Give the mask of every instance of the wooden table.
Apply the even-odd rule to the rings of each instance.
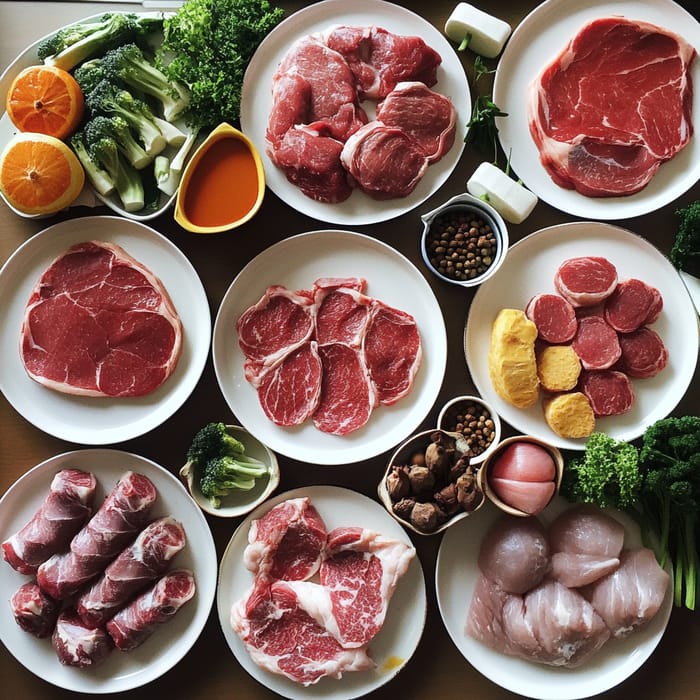
[[[472,698],[484,700],[517,696],[490,682],[468,664],[450,640],[440,618],[435,596],[434,569],[440,537],[413,537],[425,572],[428,595],[428,619],[417,653],[397,677],[371,696],[378,698]],[[151,223],[185,252],[201,276],[214,315],[231,280],[249,260],[280,238],[324,226],[290,208],[269,191],[262,209],[253,222],[235,233],[202,237],[185,232],[175,224],[169,211]],[[468,147],[455,171],[440,191],[416,210],[388,222],[360,227],[362,232],[388,242],[403,252],[427,277],[441,305],[448,331],[448,358],[445,378],[437,401],[420,428],[435,426],[439,406],[457,393],[474,393],[462,350],[462,332],[473,292],[440,283],[427,272],[419,253],[420,214],[464,190],[466,181],[482,158]],[[154,697],[218,699],[233,697],[249,700],[277,697],[242,671],[226,644],[214,611],[201,636],[185,659],[161,678],[128,694],[130,698],[148,700]],[[666,700],[690,700],[698,697],[700,644],[699,616],[674,609],[667,632],[651,659],[626,682],[604,694],[607,699],[662,697]],[[170,419],[147,435],[113,447],[134,451],[176,472],[182,461],[193,432],[208,420],[233,419],[220,392],[210,360],[191,398]],[[0,68],[5,68],[28,44],[64,24],[107,9],[140,9],[132,4],[47,2],[0,2]],[[4,398],[0,399],[0,491],[4,491],[29,468],[51,456],[80,447],[48,436],[23,419]],[[282,477],[280,491],[311,484],[339,484],[376,498],[376,485],[393,445],[385,446],[388,452],[364,463],[328,468],[280,458]],[[68,699],[74,695],[51,685],[21,666],[4,647],[0,652],[0,698]],[[649,239],[663,252],[668,254],[677,225],[674,210],[700,197],[698,184],[677,201],[651,214],[617,223]],[[70,217],[111,213],[107,210],[79,208],[44,221],[30,221],[16,217],[0,203],[0,262],[4,262],[19,245],[47,225]],[[541,202],[524,224],[508,226],[512,242],[545,226],[569,221],[573,218]],[[514,26],[538,3],[531,1],[500,0],[492,3],[477,3]],[[441,29],[456,3],[446,0],[402,2]],[[219,557],[239,521],[210,520]],[[689,390],[676,409],[676,414],[699,413],[697,373]],[[291,13],[307,4],[302,2],[278,2]],[[461,59],[470,75],[474,58],[466,53]],[[690,10],[697,3],[687,0],[681,4]],[[3,625],[11,624],[6,607]]]

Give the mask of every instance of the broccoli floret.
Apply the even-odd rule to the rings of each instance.
[[[163,115],[166,121],[171,122],[177,118],[186,108],[189,102],[189,94],[186,88],[178,82],[171,81],[145,56],[140,48],[134,43],[127,43],[119,46],[106,53],[103,60],[106,72],[113,78],[121,81],[130,87],[155,99],[162,105]]]
[[[80,87],[84,95],[90,93],[100,82],[108,77],[101,57],[97,57],[86,61],[77,66],[73,72],[73,76]]]
[[[125,210],[129,212],[138,211],[144,207],[144,189],[139,173],[126,159],[121,153],[117,143],[113,138],[104,134],[102,129],[92,120],[85,125],[86,146],[90,155],[109,175],[114,183],[116,192],[121,200]]]
[[[100,137],[112,139],[116,142],[119,149],[122,154],[135,169],[141,170],[151,163],[153,159],[136,140],[128,124],[124,118],[118,115],[107,116],[97,115],[88,122],[92,140]]]
[[[700,276],[700,200],[696,200],[688,206],[675,212],[680,219],[680,223],[669,257],[673,265],[677,268],[695,276]]]
[[[228,456],[221,456],[208,460],[199,481],[201,493],[208,498],[213,507],[218,508],[221,503],[221,497],[228,495],[231,491],[240,490],[250,490],[255,487],[257,478],[267,473],[265,466],[257,462],[244,461]]]
[[[124,119],[132,130],[148,155],[154,157],[165,149],[167,141],[153,119],[153,112],[145,102],[133,96],[130,92],[115,85],[108,80],[102,80],[85,97],[86,104],[92,115],[117,115]]]
[[[222,455],[231,456],[239,456],[243,454],[245,449],[243,444],[228,432],[226,426],[223,422],[210,422],[201,428],[194,436],[187,453],[187,460],[203,466],[208,460]]]
[[[114,12],[105,14],[96,22],[83,22],[68,26],[42,42],[38,48],[38,56],[45,64],[59,67],[69,71],[85,60],[104,53],[114,47],[126,42],[134,40],[138,37],[143,37],[162,26],[162,20],[153,18],[141,18],[134,13],[122,13]]]
[[[85,135],[82,130],[73,134],[70,140],[70,144],[84,169],[88,179],[97,192],[104,196],[107,196],[114,192],[115,187],[114,182],[111,177],[89,153],[85,141]]]

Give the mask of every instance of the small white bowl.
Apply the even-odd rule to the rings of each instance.
[[[268,474],[257,479],[255,487],[250,490],[236,490],[221,498],[221,504],[219,508],[215,508],[208,499],[201,493],[192,463],[188,462],[180,469],[179,473],[192,497],[202,510],[211,515],[226,518],[238,517],[247,514],[263,502],[272,494],[279,484],[280,478],[279,465],[276,455],[269,448],[248,432],[245,428],[235,425],[226,425],[228,432],[244,444],[246,454],[264,462],[268,467]]]

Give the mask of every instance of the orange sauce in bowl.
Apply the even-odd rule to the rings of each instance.
[[[234,137],[224,137],[211,144],[198,162],[187,185],[183,205],[183,210],[186,217],[192,224],[202,227],[216,227],[235,223],[248,214],[255,205],[259,195],[260,185],[257,166],[253,154],[243,141]]]

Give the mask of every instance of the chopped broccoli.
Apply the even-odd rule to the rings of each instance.
[[[166,121],[170,122],[176,119],[186,108],[189,102],[189,92],[183,85],[176,81],[169,80],[144,54],[140,48],[134,43],[124,43],[109,51],[103,57],[104,68],[108,75],[132,88],[153,98],[162,105],[163,115]]]
[[[85,97],[86,104],[92,115],[117,115],[123,118],[133,131],[148,155],[153,157],[164,150],[168,143],[153,118],[153,112],[145,102],[135,97],[127,90],[121,89],[113,84],[108,80],[101,80]]]
[[[223,455],[236,456],[243,454],[245,448],[241,442],[234,437],[227,431],[226,426],[223,422],[211,422],[202,427],[194,436],[187,453],[187,460],[202,465],[212,458]]]
[[[170,158],[163,156],[157,156],[154,171],[158,188],[167,195],[171,196],[175,193],[180,182],[186,158],[195,142],[197,136],[196,131],[188,134],[176,153]]]
[[[122,43],[144,37],[162,26],[162,19],[154,17],[140,17],[134,13],[109,12],[105,14],[95,22],[80,22],[68,26],[42,41],[37,48],[38,57],[46,64],[55,66],[69,71],[85,60],[101,54]]]
[[[73,72],[73,76],[80,87],[85,96],[89,93],[103,80],[107,79],[108,77],[104,64],[101,57],[96,57],[86,61],[77,66]]]
[[[122,154],[135,169],[141,170],[151,163],[153,159],[136,140],[128,124],[124,118],[118,115],[113,115],[109,117],[102,115],[97,115],[88,122],[86,127],[90,132],[90,139],[94,140],[99,137],[112,139],[116,142],[119,149]]]
[[[700,278],[700,200],[696,200],[686,207],[675,211],[680,220],[680,224],[669,255],[672,264],[677,268]]]
[[[125,210],[129,212],[138,211],[144,207],[144,190],[142,181],[138,172],[122,155],[116,141],[111,136],[105,136],[99,126],[95,126],[93,120],[86,124],[85,131],[86,146],[90,155],[110,176],[114,183],[116,192],[121,200]]]
[[[78,131],[71,136],[70,143],[71,147],[77,156],[84,170],[89,181],[98,193],[107,196],[114,192],[115,187],[114,182],[111,177],[89,153],[85,140],[85,135],[83,131]]]

